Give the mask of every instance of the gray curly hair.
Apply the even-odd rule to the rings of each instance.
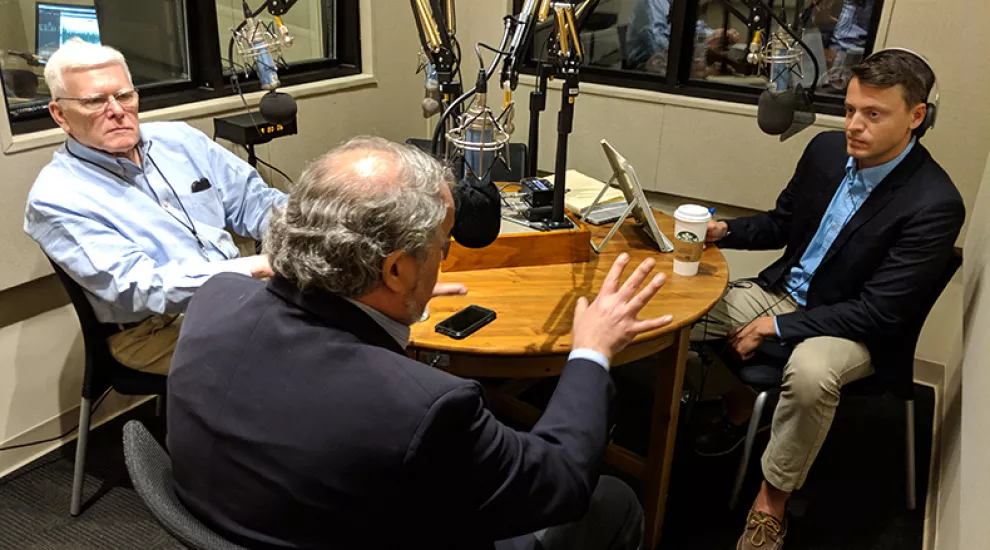
[[[270,257],[273,270],[303,289],[321,289],[344,297],[355,298],[371,291],[380,281],[383,262],[390,253],[401,250],[419,260],[424,260],[447,213],[440,186],[453,183],[452,172],[441,163],[420,150],[376,137],[361,136],[349,140],[312,162],[304,171],[284,206],[273,209],[262,250]],[[366,153],[364,157],[355,157],[355,153]]]

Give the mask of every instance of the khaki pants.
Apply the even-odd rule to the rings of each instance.
[[[172,357],[179,334],[182,320],[182,315],[156,315],[135,326],[113,335],[107,340],[112,356],[122,364],[133,369],[156,374],[168,374]]]
[[[865,344],[840,338],[823,336],[807,339],[796,346],[785,367],[782,392],[773,417],[770,442],[762,458],[764,476],[769,483],[780,490],[791,492],[802,486],[830,428],[839,400],[841,386],[874,373]],[[800,306],[788,295],[781,291],[768,291],[749,281],[737,281],[730,284],[726,293],[706,317],[692,328],[692,341],[725,337],[729,331],[761,316],[781,315],[799,310]],[[731,376],[724,364],[718,361],[710,377],[717,379]]]

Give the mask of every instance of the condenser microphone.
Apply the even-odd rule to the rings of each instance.
[[[455,205],[455,219],[452,235],[456,242],[468,248],[483,248],[493,243],[499,235],[501,224],[501,202],[499,190],[494,183],[484,182],[471,178],[465,178],[452,191]]]
[[[421,103],[422,113],[424,118],[429,118],[440,113],[441,111],[439,84],[436,74],[436,72],[431,63],[426,63],[425,68],[425,85],[424,83],[425,96]]]

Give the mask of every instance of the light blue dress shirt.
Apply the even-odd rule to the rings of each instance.
[[[286,195],[268,186],[251,166],[184,122],[141,123],[139,150],[143,165],[84,146],[70,136],[35,180],[27,201],[24,230],[86,290],[100,322],[126,323],[142,320],[154,314],[183,312],[192,293],[215,273],[229,271],[251,275],[225,227],[240,235],[260,240],[267,227],[268,213],[273,205],[285,203]],[[194,192],[194,183],[205,178],[210,186]]]
[[[800,306],[805,307],[807,303],[807,293],[812,277],[840,232],[868,198],[874,189],[899,165],[912,149],[916,140],[912,138],[905,150],[891,161],[871,168],[858,169],[854,158],[849,157],[846,167],[846,175],[833,196],[816,232],[800,260],[784,277],[784,283],[787,291]],[[778,337],[780,333],[775,317],[774,322]]]

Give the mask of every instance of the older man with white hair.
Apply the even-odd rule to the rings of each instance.
[[[241,257],[227,229],[240,235],[260,240],[266,230],[270,208],[285,201],[285,194],[268,186],[251,166],[184,122],[138,123],[139,94],[134,88],[125,60],[118,50],[73,39],[56,51],[48,61],[44,76],[51,92],[50,114],[67,135],[66,141],[36,178],[27,203],[24,228],[46,254],[84,288],[100,322],[119,324],[122,330],[110,338],[111,352],[128,367],[159,373],[167,373],[184,309],[193,292],[212,276],[221,272],[234,272],[257,277],[272,275],[266,256]]]

